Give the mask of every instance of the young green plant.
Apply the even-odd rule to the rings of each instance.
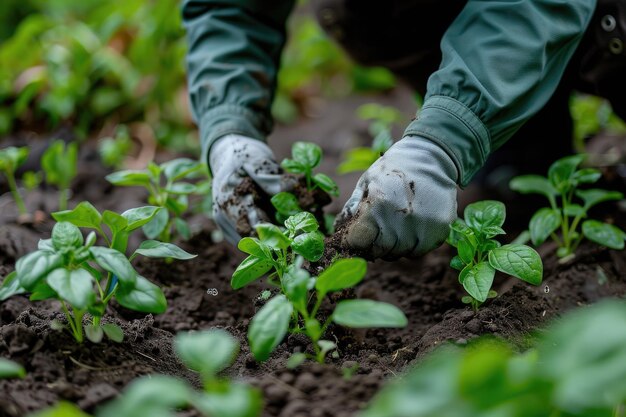
[[[59,210],[66,210],[69,198],[71,183],[77,173],[78,151],[78,147],[76,142],[67,144],[62,140],[55,140],[44,153],[41,160],[42,167],[45,174],[45,179],[48,184],[56,186],[59,190],[59,202],[58,204]]]
[[[165,297],[160,288],[136,272],[130,261],[139,255],[154,258],[190,259],[196,257],[171,244],[150,240],[142,242],[129,259],[125,255],[130,234],[151,220],[162,209],[148,206],[129,210],[121,214],[107,211],[101,214],[90,203],[84,202],[72,210],[53,213],[53,217],[59,221],[53,228],[51,239],[40,240],[38,250],[19,259],[13,272],[6,277],[0,289],[0,301],[13,295],[30,292],[30,301],[49,299],[59,299],[70,330],[77,342],[82,343],[86,337],[97,344],[104,335],[115,341],[122,341],[123,334],[120,328],[112,324],[102,324],[101,320],[111,299],[115,297],[119,304],[132,310],[148,313],[163,313],[167,306]],[[85,240],[79,227],[93,229]],[[91,324],[83,325],[83,317],[88,313],[92,316]],[[97,234],[106,242],[107,246],[96,246]],[[105,225],[110,230],[109,234],[104,232]]]
[[[585,184],[593,184],[600,179],[601,173],[598,169],[586,168],[579,169],[579,165],[584,161],[585,155],[573,155],[558,160],[550,166],[547,178],[537,175],[518,176],[510,181],[510,188],[524,194],[536,193],[544,196],[548,199],[550,206],[539,209],[532,217],[529,224],[529,230],[532,243],[537,247],[551,237],[558,245],[557,256],[564,259],[571,259],[583,238],[613,249],[623,250],[626,233],[616,226],[591,219],[587,219],[589,210],[598,204],[607,201],[623,199],[623,193],[594,188],[582,190],[579,186]]]
[[[365,276],[366,262],[359,258],[337,260],[315,279],[301,267],[304,260],[317,261],[323,253],[323,236],[319,233],[317,221],[310,213],[302,212],[285,220],[285,232],[281,231],[277,226],[264,224],[257,226],[258,238],[243,238],[238,248],[249,255],[240,265],[233,275],[231,283],[234,289],[240,288],[267,274],[269,282],[278,288],[280,293],[267,301],[252,319],[247,333],[251,350],[257,360],[262,361],[267,359],[288,332],[306,335],[311,339],[314,353],[310,355],[303,353],[293,355],[289,364],[294,366],[309,357],[323,364],[327,354],[337,348],[335,343],[329,340],[322,339],[328,327],[332,323],[354,328],[383,327],[404,327],[408,321],[400,309],[390,304],[371,300],[344,300],[339,302],[333,312],[323,319],[320,313],[320,307],[328,294],[356,286]]]
[[[189,196],[193,194],[206,193],[206,188],[182,180],[194,178],[198,175],[202,175],[205,170],[201,163],[185,158],[180,158],[158,165],[151,162],[146,170],[122,170],[109,175],[105,178],[113,184],[119,186],[139,186],[145,188],[149,193],[148,203],[163,208],[149,223],[143,226],[144,234],[150,239],[158,238],[161,242],[171,242],[173,229],[184,239],[189,239],[191,234],[189,225],[182,217],[189,207]]]
[[[457,219],[450,226],[449,244],[457,249],[458,253],[451,261],[450,266],[460,271],[459,280],[469,295],[462,298],[463,303],[470,304],[475,311],[489,298],[496,297],[495,291],[491,290],[496,271],[500,271],[534,285],[540,285],[543,275],[543,265],[540,257],[536,251],[528,246],[520,244],[512,244],[502,245],[493,238],[498,235],[506,234],[502,228],[506,215],[504,203],[496,201],[487,200],[469,204],[464,211],[464,219]]]
[[[0,171],[4,174],[7,179],[10,191],[17,206],[19,214],[22,216],[27,214],[27,210],[25,204],[17,186],[15,175],[16,169],[25,162],[29,153],[28,147],[8,147],[0,150]]]
[[[99,151],[102,162],[105,166],[118,169],[123,165],[133,145],[128,128],[124,125],[118,125],[115,131],[114,137],[107,137],[100,140],[99,147]]]
[[[281,166],[286,172],[296,174],[302,174],[305,179],[307,189],[311,191],[318,188],[333,196],[339,196],[339,190],[337,184],[328,175],[321,173],[313,174],[313,170],[320,164],[322,157],[322,151],[320,147],[314,143],[304,142],[295,142],[292,147],[292,159],[287,158],[282,161]]]

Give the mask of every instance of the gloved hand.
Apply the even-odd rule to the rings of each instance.
[[[236,188],[241,185],[245,178],[249,177],[266,193],[270,196],[281,191],[281,170],[274,157],[272,150],[262,141],[234,134],[225,136],[217,140],[210,149],[209,162],[213,177],[213,207],[214,219],[230,243],[235,244],[241,239],[240,234],[242,230],[252,230],[256,224],[270,220],[266,213],[256,207],[252,194],[241,195],[235,192]]]
[[[395,144],[362,175],[353,194],[346,204],[337,221],[338,228],[345,231],[342,244],[367,256],[391,260],[403,257],[414,257],[425,253],[441,245],[448,236],[450,223],[457,218],[457,205],[456,201],[458,172],[451,158],[436,144],[419,136],[408,136]]]

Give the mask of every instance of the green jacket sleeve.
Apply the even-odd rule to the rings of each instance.
[[[579,43],[594,11],[596,0],[470,0],[445,34],[441,43],[443,57],[440,67],[429,79],[424,104],[417,118],[407,128],[404,135],[417,135],[428,138],[443,147],[454,161],[459,171],[459,184],[465,186],[482,166],[491,152],[503,144],[530,118],[544,106],[556,89],[567,65]]]
[[[184,0],[182,12],[188,40],[187,67],[188,86],[193,116],[199,126],[202,146],[202,160],[206,160],[211,144],[217,139],[228,134],[239,134],[262,140],[271,131],[272,125],[270,110],[276,83],[277,69],[281,51],[285,41],[285,22],[293,6],[293,0]]]

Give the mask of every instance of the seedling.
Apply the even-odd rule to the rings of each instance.
[[[132,141],[127,127],[123,125],[119,125],[116,129],[114,137],[107,137],[102,139],[99,144],[99,151],[103,164],[108,167],[118,169],[122,166],[132,147]]]
[[[47,184],[56,186],[59,190],[59,210],[66,210],[69,197],[71,182],[75,178],[77,171],[78,148],[75,142],[70,143],[66,145],[64,141],[56,139],[42,155],[41,161]]]
[[[17,186],[15,178],[15,173],[18,167],[22,165],[27,159],[29,152],[28,147],[8,147],[0,150],[0,171],[4,174],[7,179],[10,190],[18,209],[19,214],[23,216],[27,214],[27,210],[22,197]]]
[[[529,224],[531,241],[536,246],[541,244],[551,237],[558,245],[557,256],[565,260],[572,258],[584,237],[594,242],[612,249],[620,250],[624,248],[626,233],[616,226],[591,219],[583,220],[587,218],[588,211],[597,204],[607,201],[623,199],[623,194],[619,192],[600,189],[591,189],[581,190],[577,188],[583,184],[592,184],[598,181],[602,175],[598,169],[588,168],[578,169],[579,165],[585,160],[585,155],[573,155],[558,160],[550,166],[547,178],[537,175],[528,175],[516,177],[510,181],[510,188],[524,194],[534,193],[543,195],[549,200],[550,207],[541,208],[532,217]],[[575,202],[575,196],[579,199],[581,203]],[[560,228],[560,238],[557,233]]]
[[[447,242],[458,250],[458,254],[451,261],[450,266],[460,271],[459,280],[469,295],[462,298],[463,303],[470,304],[475,312],[488,298],[492,298],[497,295],[491,288],[497,270],[520,279],[534,285],[538,285],[542,282],[543,268],[541,259],[536,251],[528,246],[520,244],[512,244],[502,245],[493,238],[506,232],[502,229],[505,219],[505,206],[502,202],[486,200],[474,203],[467,206],[464,211],[464,220],[460,219],[455,220],[450,226],[451,231]]]
[[[318,145],[306,142],[296,142],[292,147],[292,159],[284,159],[281,164],[282,168],[287,172],[295,174],[302,174],[305,178],[307,189],[311,191],[318,187],[332,196],[339,196],[339,190],[337,184],[328,175],[321,173],[313,174],[313,169],[320,164],[322,156],[322,150]]]
[[[0,288],[0,301],[14,295],[30,291],[30,300],[58,299],[72,334],[78,343],[82,343],[85,336],[97,344],[105,335],[113,341],[122,341],[123,334],[120,328],[111,324],[100,324],[109,301],[114,297],[121,306],[134,310],[149,313],[163,313],[167,306],[165,296],[159,287],[138,274],[130,262],[138,255],[155,258],[189,259],[195,257],[172,244],[152,240],[144,241],[128,259],[125,254],[130,234],[151,220],[161,209],[157,207],[144,207],[128,210],[121,215],[107,210],[102,215],[90,203],[84,202],[72,210],[53,213],[53,217],[60,222],[53,227],[52,239],[40,240],[38,250],[17,260],[15,271],[8,275]],[[94,229],[84,240],[79,227]],[[83,326],[83,318],[88,312],[92,317],[91,324]],[[97,233],[106,242],[107,246],[96,246]],[[104,225],[109,229],[110,234],[104,233]]]
[[[403,124],[405,119],[401,112],[392,107],[379,105],[374,103],[371,103],[360,106],[357,110],[357,115],[362,119],[371,121],[368,129],[373,141],[371,147],[358,147],[350,149],[347,153],[345,159],[338,167],[338,173],[342,174],[346,173],[366,170],[393,145],[392,134],[392,130],[393,126]]]
[[[408,321],[400,309],[390,304],[371,300],[344,300],[339,302],[333,312],[324,321],[320,316],[320,308],[327,294],[356,286],[365,276],[366,262],[359,258],[337,260],[316,278],[312,278],[301,266],[304,260],[317,261],[323,253],[323,237],[318,230],[318,225],[312,214],[304,212],[288,218],[285,222],[286,231],[282,232],[277,226],[266,224],[257,225],[258,238],[243,238],[238,248],[249,255],[240,265],[233,275],[231,283],[234,289],[240,288],[267,274],[269,282],[280,289],[280,293],[269,300],[252,319],[247,333],[251,350],[257,360],[265,361],[288,332],[304,334],[312,340],[314,355],[302,353],[296,354],[289,361],[290,366],[296,366],[308,357],[323,363],[327,354],[337,348],[334,342],[322,339],[328,327],[332,323],[354,328],[383,327],[404,327]]]
[[[20,365],[10,360],[4,358],[0,358],[0,380],[5,379],[19,378],[23,378],[26,374],[25,369]]]
[[[142,228],[145,234],[150,240],[158,237],[160,241],[170,242],[172,238],[172,231],[174,230],[185,239],[189,239],[191,234],[188,223],[182,217],[189,206],[189,195],[207,192],[205,188],[182,180],[189,179],[203,171],[203,165],[196,161],[185,158],[180,158],[158,165],[151,162],[146,170],[129,170],[119,171],[106,176],[107,180],[117,186],[137,186],[144,187],[149,193],[149,204],[164,208],[147,224]]]

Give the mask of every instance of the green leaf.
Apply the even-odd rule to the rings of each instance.
[[[281,162],[281,166],[286,172],[296,174],[301,174],[306,172],[306,170],[305,166],[301,163],[297,161],[290,159],[285,159]]]
[[[258,258],[268,260],[272,260],[271,249],[267,245],[256,238],[250,237],[244,237],[239,241],[238,245],[238,249],[247,254],[252,255]]]
[[[315,231],[319,229],[319,225],[313,214],[306,212],[301,212],[290,217],[284,222],[285,226],[290,232],[294,233],[302,231],[303,232],[311,232]]]
[[[55,249],[60,250],[66,248],[77,248],[83,245],[83,237],[78,227],[68,222],[59,222],[53,227],[52,234],[52,243]]]
[[[481,262],[467,269],[462,283],[467,293],[480,302],[484,302],[487,298],[492,285],[495,274],[495,269],[486,262]]]
[[[93,343],[97,344],[101,342],[104,336],[104,333],[102,328],[99,325],[97,326],[92,325],[94,324],[84,325],[85,334],[88,339],[89,340]]]
[[[231,285],[233,289],[238,289],[263,276],[273,267],[273,263],[268,260],[257,258],[256,256],[250,255],[240,264],[234,272],[231,279]]]
[[[121,343],[124,338],[124,334],[122,329],[118,325],[110,323],[100,325],[107,338],[117,343]]]
[[[336,323],[343,326],[354,328],[371,328],[375,327],[384,328],[397,328],[404,327],[409,323],[403,312],[392,304],[372,300],[362,299],[356,300],[344,300],[339,302],[332,315],[332,320]]]
[[[199,332],[183,332],[176,335],[174,342],[174,347],[177,355],[187,367],[202,374],[204,378],[209,378],[213,377],[218,373],[232,365],[239,351],[239,342],[226,331],[219,329],[213,329]]]
[[[69,222],[78,227],[84,227],[88,228],[99,229],[102,221],[102,216],[98,210],[89,202],[81,202],[72,210],[68,210],[52,213],[52,217],[59,222]]]
[[[29,415],[29,417],[91,417],[75,405],[70,403],[61,401],[52,407]]]
[[[610,191],[599,189],[589,189],[587,190],[577,190],[576,195],[584,201],[584,207],[585,211],[589,210],[592,207],[602,202],[614,200],[618,200],[623,199],[623,194],[619,192],[614,191]]]
[[[599,170],[591,168],[587,168],[576,171],[573,175],[573,179],[575,184],[588,183],[595,183],[601,178],[602,174]]]
[[[285,216],[291,216],[296,214],[302,212],[302,210],[299,205],[298,200],[296,196],[288,192],[280,192],[271,197],[271,202],[277,212]]]
[[[204,415],[214,417],[258,417],[263,407],[263,401],[259,391],[246,385],[237,383],[231,383],[209,393],[201,393],[194,395],[191,401],[194,407],[202,412]]]
[[[582,230],[583,234],[587,239],[612,249],[619,250],[624,249],[625,246],[624,241],[626,238],[626,234],[622,230],[615,226],[610,224],[604,223],[594,220],[588,220],[582,223]]]
[[[51,238],[49,239],[40,239],[38,243],[38,250],[52,252],[56,251],[52,243],[52,239]]]
[[[14,270],[6,276],[0,288],[0,301],[3,301],[14,295],[21,294],[27,291],[21,287],[18,279],[17,278],[17,274]]]
[[[463,270],[464,269],[466,264],[463,261],[459,256],[454,256],[450,262],[450,267],[459,271]]]
[[[291,355],[288,360],[286,366],[289,369],[294,369],[296,368],[306,361],[307,357],[305,353],[298,352]]]
[[[290,241],[277,226],[267,223],[263,223],[256,226],[256,230],[258,234],[260,241],[264,244],[274,249],[285,249],[290,246]]]
[[[265,361],[286,335],[293,310],[293,308],[291,304],[284,295],[278,295],[266,303],[257,313],[252,319],[248,331],[248,339],[250,344],[250,348],[257,361]]]
[[[558,193],[557,190],[550,183],[547,178],[537,175],[525,175],[513,178],[509,183],[509,187],[513,190],[523,194],[529,194],[533,193],[545,195],[551,202]]]
[[[178,182],[173,184],[165,190],[169,193],[174,194],[186,195],[191,194],[196,192],[196,186],[193,184],[188,183],[184,182]]]
[[[158,211],[154,217],[147,223],[141,228],[148,239],[154,239],[160,235],[165,229],[168,225],[169,221],[169,214],[167,210],[163,209]]]
[[[69,187],[71,180],[76,176],[77,164],[77,144],[73,142],[66,145],[63,140],[55,140],[43,154],[41,158],[41,164],[46,176],[46,183],[54,185],[63,188]]]
[[[117,276],[121,283],[127,286],[133,286],[138,275],[124,254],[114,249],[98,246],[92,246],[89,250],[98,264],[105,270]]]
[[[571,217],[575,217],[579,216],[584,218],[586,214],[586,210],[581,206],[577,204],[566,204],[563,208],[563,212],[565,216]]]
[[[0,380],[2,379],[21,378],[25,377],[26,373],[25,369],[20,365],[14,362],[4,358],[0,358]]]
[[[309,274],[306,270],[302,269],[296,264],[292,264],[283,275],[281,281],[285,294],[297,310],[301,312],[305,310],[308,302],[309,283],[311,282],[311,278]]]
[[[48,285],[62,298],[76,308],[80,310],[86,310],[88,306],[95,302],[96,296],[93,286],[93,276],[84,269],[68,270],[64,268],[57,268],[48,274],[47,281]]]
[[[447,243],[454,247],[458,247],[458,242],[465,239],[474,233],[465,223],[462,219],[455,219],[450,225],[450,231],[449,235],[447,239]]]
[[[28,156],[29,152],[29,148],[25,146],[26,147],[8,147],[0,150],[0,171],[9,172],[14,173],[18,167],[22,165],[26,160]]]
[[[322,173],[317,173],[312,178],[313,182],[319,186],[322,190],[335,197],[339,196],[339,190],[338,186],[334,180],[327,175]]]
[[[145,170],[123,170],[108,175],[104,178],[111,183],[118,186],[140,186],[148,188],[150,183],[151,176],[150,173]]]
[[[126,220],[127,224],[125,227],[128,231],[132,231],[137,229],[143,226],[152,220],[157,214],[160,210],[165,210],[160,207],[152,206],[145,206],[143,207],[135,208],[125,211],[120,215]]]
[[[184,178],[193,173],[200,170],[203,166],[197,161],[186,158],[178,158],[161,164],[161,169],[167,179],[172,182],[177,181]]]
[[[126,229],[128,225],[128,220],[120,214],[111,211],[105,210],[102,215],[103,221],[110,229],[113,234],[116,234]]]
[[[338,174],[344,174],[359,171],[365,171],[380,157],[380,153],[368,147],[356,147],[348,150],[344,161],[339,166],[337,170]]]
[[[543,265],[539,254],[533,249],[525,245],[509,244],[492,250],[489,254],[489,264],[494,268],[500,271],[513,276],[534,285],[540,285],[543,275]]]
[[[562,194],[568,191],[574,184],[573,179],[576,169],[585,158],[585,155],[572,155],[560,159],[554,162],[550,167],[548,173],[548,178],[553,187],[560,193]]]
[[[501,227],[504,223],[505,219],[505,208],[504,204],[498,201],[488,200],[484,200],[468,205],[464,211],[464,219],[466,224],[471,228],[478,231],[482,231],[487,228],[495,226]]]
[[[301,164],[305,167],[309,169],[314,168],[319,165],[322,156],[322,152],[321,148],[317,145],[313,143],[307,142],[296,142],[292,147],[292,155],[293,159]]]
[[[315,287],[320,294],[324,294],[331,292],[338,291],[356,286],[364,277],[367,271],[367,263],[364,259],[358,258],[349,258],[347,259],[340,259],[336,261],[329,267],[320,274],[316,281]]]
[[[465,264],[471,263],[474,257],[476,250],[471,244],[468,239],[464,238],[466,239],[459,240],[457,244],[458,255]]]
[[[119,304],[126,308],[141,312],[159,314],[165,312],[167,305],[166,299],[162,291],[159,287],[140,275],[137,275],[134,287],[126,286],[123,285],[118,288],[115,295]]]
[[[16,272],[18,276],[19,285],[28,291],[32,290],[42,278],[43,278],[52,270],[62,266],[63,262],[62,255],[38,250],[27,255],[19,259],[16,264]]]
[[[324,236],[321,232],[317,231],[301,234],[295,237],[291,245],[295,253],[301,255],[306,259],[314,262],[320,259],[324,252]]]
[[[555,231],[556,231],[561,224],[561,217],[558,211],[548,208],[542,208],[535,213],[532,217],[529,224],[529,230],[532,242],[536,246],[540,245]]]
[[[146,240],[140,244],[139,248],[134,252],[137,254],[152,258],[170,258],[182,260],[194,259],[197,256],[189,253],[173,244],[152,240]]]
[[[166,208],[176,216],[182,216],[189,206],[188,197],[187,195],[170,195],[166,200],[166,205],[165,203]]]

